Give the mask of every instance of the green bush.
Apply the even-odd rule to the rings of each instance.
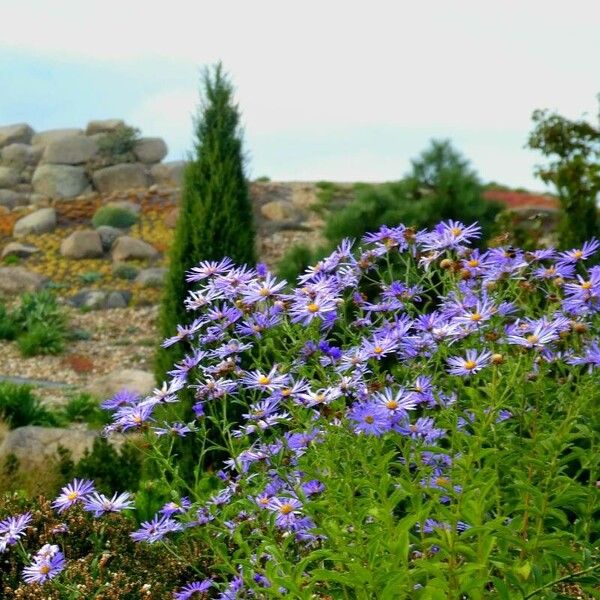
[[[4,305],[0,304],[0,339],[9,341],[15,339],[18,333],[19,328],[12,314],[8,312],[7,308]]]
[[[118,162],[131,162],[135,161],[134,149],[140,138],[140,130],[129,126],[121,126],[111,132],[106,134],[99,139],[98,146],[100,157],[123,159]]]
[[[119,263],[113,267],[113,272],[114,276],[120,279],[129,280],[134,280],[139,273],[139,269],[135,266],[124,263]]]
[[[69,423],[77,422],[86,423],[92,426],[101,427],[110,422],[110,417],[108,413],[100,408],[97,400],[89,394],[85,393],[81,393],[70,398],[67,403],[60,411],[61,418]]]
[[[65,338],[65,332],[59,328],[52,324],[40,323],[35,323],[24,333],[18,337],[17,342],[20,350],[23,356],[28,357],[39,355],[52,355],[59,354],[64,350]]]
[[[44,407],[33,393],[31,386],[17,384],[9,382],[0,382],[0,418],[12,429],[28,425],[55,426],[59,424],[59,420],[55,414]]]
[[[3,259],[3,263],[7,265],[15,265],[20,264],[21,260],[21,258],[15,255],[8,255]]]
[[[102,274],[98,272],[90,271],[80,275],[79,278],[82,283],[89,284],[94,283],[102,279]]]
[[[92,219],[92,223],[95,228],[102,226],[109,226],[123,229],[127,229],[136,223],[138,219],[137,215],[131,211],[123,207],[115,206],[104,206],[97,210]]]
[[[64,312],[58,303],[55,295],[49,289],[36,292],[26,293],[22,295],[20,305],[15,312],[14,317],[22,330],[28,330],[37,324],[41,324],[52,325],[58,329],[63,330],[66,328],[66,318]]]

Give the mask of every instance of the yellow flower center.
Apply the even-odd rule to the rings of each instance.
[[[470,259],[467,264],[471,267],[476,267],[480,265],[479,260],[475,259]]]
[[[263,505],[267,505],[269,502],[269,498],[265,497],[261,497],[263,498],[259,498],[259,504]]]
[[[293,511],[293,507],[292,505],[288,503],[285,503],[281,505],[280,510],[281,514],[286,515],[292,512]]]
[[[270,378],[264,375],[261,375],[258,379],[258,383],[261,385],[267,385],[271,383],[271,382]]]
[[[133,421],[137,424],[141,424],[142,423],[142,419],[141,416],[137,415],[133,417]]]
[[[375,354],[381,354],[384,350],[381,346],[377,345],[378,346],[375,346],[373,351],[374,351]]]
[[[582,289],[590,289],[592,288],[592,284],[591,281],[586,281],[581,284]]]
[[[371,415],[367,415],[366,417],[365,415],[364,421],[369,424],[372,424],[374,421],[374,417]]]
[[[475,368],[477,365],[477,363],[475,361],[471,360],[466,360],[464,364],[464,368],[467,370],[471,370]]]
[[[531,344],[535,344],[539,342],[539,340],[538,336],[531,334],[533,335],[528,335],[526,338],[527,342]]]
[[[436,485],[441,486],[447,486],[449,483],[449,481],[447,477],[446,477],[440,476],[442,477],[437,477],[435,481]]]
[[[580,250],[575,250],[573,253],[573,257],[577,259],[579,259],[583,257],[583,252]]]
[[[395,400],[391,400],[386,402],[386,407],[391,410],[397,409],[399,405],[398,404]]]
[[[42,565],[39,569],[40,573],[44,575],[48,574],[49,573],[51,569],[49,565]]]
[[[74,491],[72,492],[70,492],[67,496],[68,500],[72,501],[78,498],[79,494],[78,492]]]
[[[450,230],[451,234],[455,237],[461,234],[462,230],[460,228],[456,227],[455,227]]]
[[[307,306],[307,310],[311,313],[315,313],[319,311],[320,307],[318,304],[314,303],[309,303]]]
[[[470,317],[470,320],[476,322],[480,321],[482,319],[482,315],[481,314],[476,312],[477,313],[473,313]]]
[[[270,295],[270,291],[268,288],[264,287],[259,290],[259,295],[265,297]]]
[[[281,393],[283,397],[287,397],[291,395],[292,391],[292,389],[290,388],[283,388],[285,389],[281,390]]]

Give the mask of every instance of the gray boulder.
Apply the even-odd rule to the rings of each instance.
[[[33,175],[32,182],[34,190],[36,193],[51,197],[68,198],[73,198],[81,194],[89,186],[89,182],[87,178],[83,167],[68,165],[43,164],[38,166]]]
[[[83,428],[59,428],[35,426],[24,426],[12,430],[7,433],[0,447],[0,457],[6,458],[10,453],[18,458],[20,469],[29,469],[36,466],[47,466],[49,461],[57,460],[59,446],[71,451],[73,460],[77,461],[82,458],[86,450],[91,450],[97,433]]]
[[[65,128],[61,129],[56,129],[43,131],[34,135],[31,141],[32,145],[44,147],[50,143],[66,138],[77,136],[83,136],[84,134],[83,129],[73,128]]]
[[[2,160],[6,163],[22,166],[27,165],[35,165],[40,160],[42,152],[42,148],[32,146],[28,144],[18,143],[14,143],[3,147],[0,153]]]
[[[102,247],[104,251],[109,251],[116,239],[121,236],[125,234],[123,230],[118,228],[105,225],[103,225],[96,228],[96,231],[100,237]]]
[[[51,232],[56,228],[57,220],[55,208],[42,208],[18,220],[14,225],[13,232],[13,237],[21,237],[33,233],[37,234]]]
[[[71,297],[68,301],[72,306],[79,308],[86,308],[90,310],[101,310],[115,308],[123,308],[127,306],[131,299],[131,293],[126,291],[116,291],[97,289],[84,289]]]
[[[29,144],[34,133],[33,129],[27,124],[22,123],[0,127],[0,147],[15,143],[22,143]]]
[[[45,148],[42,160],[45,163],[74,165],[86,163],[96,155],[98,151],[97,143],[93,139],[83,136],[70,136],[54,141],[48,144]]]
[[[82,230],[80,231],[75,231],[62,241],[60,251],[62,255],[68,258],[80,259],[87,258],[98,258],[103,256],[103,248],[101,238],[98,232],[93,230]]]
[[[166,144],[162,138],[149,138],[141,138],[137,143],[134,149],[134,153],[140,162],[147,164],[158,163],[167,155],[168,151]]]
[[[102,193],[109,193],[117,191],[123,191],[135,188],[145,188],[148,184],[148,179],[144,165],[137,163],[123,163],[96,170],[93,174],[93,181],[97,190]]]
[[[157,268],[152,268],[144,269],[137,275],[135,282],[143,286],[154,287],[159,286],[163,284],[167,273],[167,269],[165,268],[155,267]]]
[[[0,165],[0,188],[11,188],[17,185],[20,181],[20,170],[12,166],[8,166]]]
[[[107,119],[105,120],[93,120],[88,123],[86,129],[85,133],[89,136],[100,133],[108,133],[125,126],[124,121],[119,119]]]
[[[23,244],[19,242],[9,242],[3,249],[1,254],[1,258],[4,258],[8,256],[16,256],[20,258],[27,258],[32,255],[41,251],[36,247],[29,244]]]
[[[151,245],[139,239],[128,236],[120,236],[114,243],[112,247],[112,258],[114,262],[119,262],[134,259],[153,259],[159,257],[159,252]]]
[[[173,161],[154,165],[153,165],[150,171],[152,177],[155,183],[162,186],[172,186],[181,187],[183,179],[183,173],[187,163],[184,161]]]
[[[0,189],[0,206],[3,206],[7,208],[12,209],[16,206],[23,204],[23,196],[18,192],[12,190]]]
[[[92,382],[88,388],[89,392],[96,396],[101,400],[107,399],[113,396],[118,392],[124,389],[137,393],[143,396],[149,395],[155,387],[155,379],[153,374],[148,372],[136,369],[123,369],[101,377]]]
[[[22,267],[0,267],[0,293],[11,294],[21,294],[25,292],[32,292],[43,288],[47,282],[48,278],[30,271]]]

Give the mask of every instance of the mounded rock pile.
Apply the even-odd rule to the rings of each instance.
[[[130,137],[131,148],[122,150],[122,140],[131,129],[121,119],[91,120],[84,129],[70,128],[36,132],[26,123],[0,126],[0,205],[10,210],[30,204],[41,205],[48,201],[58,199],[70,199],[92,195],[97,192],[102,194],[149,187],[154,184],[174,188],[179,187],[185,162],[181,161],[162,163],[168,152],[167,145],[161,137]]]

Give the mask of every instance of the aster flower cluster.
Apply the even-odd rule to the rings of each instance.
[[[450,221],[420,232],[404,226],[386,227],[366,236],[355,250],[350,239],[299,277],[295,289],[278,279],[263,266],[237,266],[230,260],[203,262],[188,273],[188,281],[196,286],[185,301],[191,324],[179,327],[163,346],[184,345],[185,357],[170,370],[168,380],[144,398],[122,391],[102,404],[113,416],[105,432],[145,431],[164,452],[162,464],[169,464],[173,438],[204,435],[206,421],[224,422],[230,404],[240,405],[241,418],[226,431],[229,456],[218,473],[219,487],[208,494],[176,496],[130,535],[141,544],[173,543],[186,536],[202,536],[219,546],[218,561],[223,560],[222,547],[238,550],[229,567],[230,579],[213,576],[188,583],[172,593],[177,600],[199,597],[237,598],[259,595],[269,587],[293,598],[295,593],[276,582],[279,562],[272,553],[276,547],[293,565],[326,548],[332,531],[326,525],[340,497],[329,489],[337,485],[335,468],[320,461],[321,453],[338,443],[366,456],[375,450],[393,465],[385,478],[390,496],[407,495],[429,508],[411,524],[411,557],[435,555],[447,535],[464,536],[478,526],[458,510],[466,489],[457,474],[462,457],[454,436],[472,437],[476,429],[487,428],[495,435],[512,422],[514,407],[506,380],[510,366],[518,363],[523,382],[533,381],[542,373],[558,374],[569,368],[592,374],[600,365],[597,331],[600,303],[600,267],[585,265],[600,247],[596,240],[565,253],[548,249],[532,252],[500,247],[480,250],[470,246],[480,233],[479,226]],[[94,492],[91,482],[76,481],[65,487],[53,505],[60,512],[78,502],[95,516],[132,507],[128,494],[105,497]],[[194,422],[170,421],[165,415],[175,413],[182,389],[194,391]],[[363,520],[345,527],[345,532],[374,523],[382,512],[374,508]],[[366,495],[364,488],[349,493],[352,499]],[[403,516],[391,509],[392,522]]]
[[[187,386],[195,392],[197,424],[167,423],[153,430],[159,435],[189,436],[205,416],[228,400],[244,405],[243,420],[231,433],[239,442],[220,476],[225,486],[202,504],[188,507],[174,515],[161,512],[132,535],[139,541],[155,542],[173,533],[212,523],[245,498],[253,503],[223,522],[230,533],[259,516],[301,544],[315,545],[324,539],[312,516],[311,501],[325,490],[324,482],[309,478],[301,467],[303,455],[323,441],[332,427],[344,427],[358,436],[396,436],[414,445],[409,462],[424,471],[420,482],[425,494],[435,494],[441,504],[450,504],[462,488],[452,482],[453,455],[443,448],[447,432],[436,416],[444,409],[455,406],[458,425],[467,435],[476,415],[461,409],[457,391],[468,381],[500,368],[512,356],[528,362],[532,376],[546,365],[584,365],[591,370],[600,365],[600,352],[593,333],[600,304],[600,267],[585,268],[585,263],[600,247],[598,240],[564,253],[548,249],[530,253],[512,248],[473,249],[470,245],[480,234],[479,227],[449,220],[430,231],[415,231],[401,225],[366,235],[362,247],[353,253],[349,239],[300,277],[292,291],[260,265],[256,269],[234,265],[230,259],[203,263],[189,272],[188,281],[198,284],[185,303],[193,318],[190,326],[182,327],[164,345],[185,344],[188,352],[161,388],[144,399],[114,397],[106,403],[115,413],[108,431],[142,428],[156,420],[161,404],[177,402],[177,392]],[[265,340],[282,342],[280,361],[269,364],[256,359]],[[432,519],[417,525],[422,534],[451,527],[465,532],[469,523],[447,524]],[[511,411],[499,405],[492,410],[497,424],[511,418]],[[538,315],[531,312],[525,293],[540,297]],[[444,365],[447,377],[434,376],[436,363]],[[397,265],[385,273],[382,265]],[[253,571],[254,581],[264,576]]]

